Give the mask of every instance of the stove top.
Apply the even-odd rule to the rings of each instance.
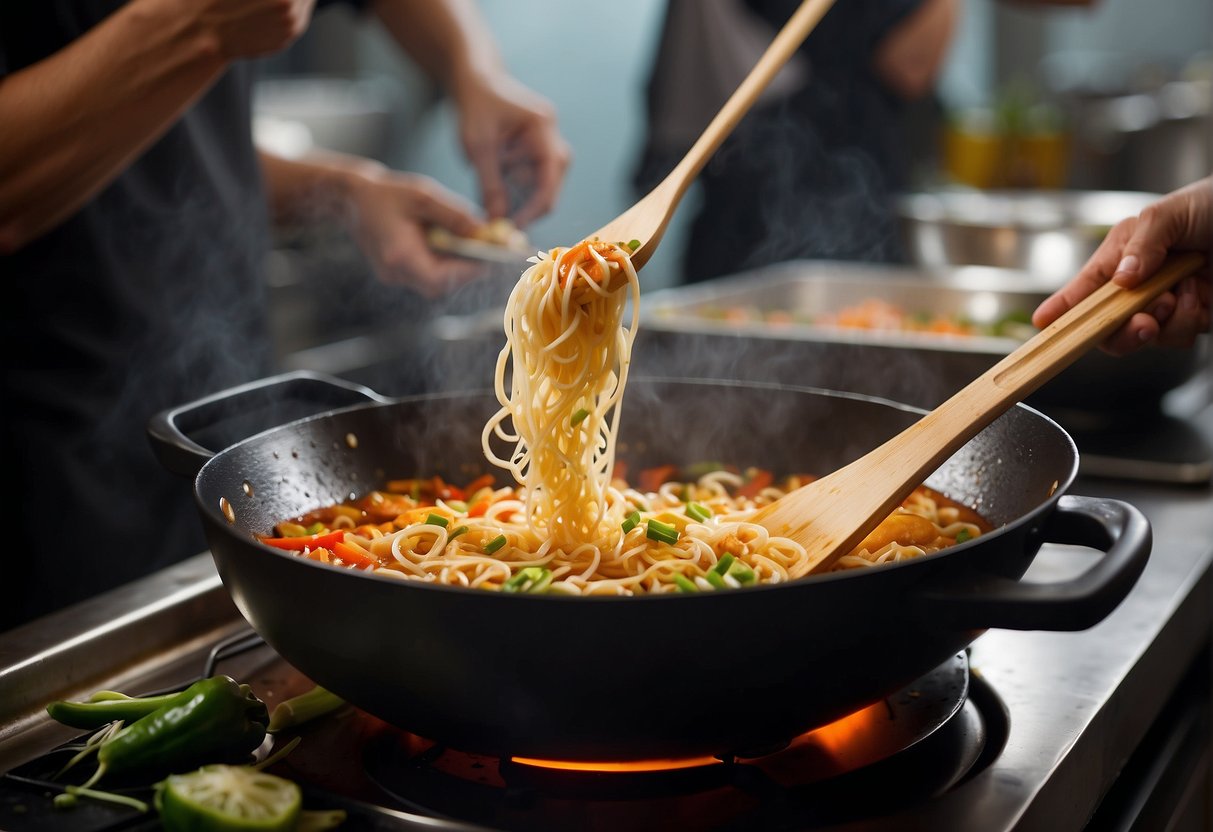
[[[350,708],[304,728],[303,742],[277,770],[305,785],[308,803],[315,808],[348,808],[348,829],[654,829],[652,818],[682,829],[826,829],[859,832],[894,829],[1077,830],[1112,804],[1135,812],[1148,803],[1117,796],[1143,748],[1152,744],[1159,719],[1171,713],[1190,669],[1207,661],[1208,645],[1194,635],[1213,632],[1213,491],[1207,486],[1080,478],[1071,492],[1124,499],[1142,509],[1154,526],[1151,562],[1124,603],[1094,629],[1076,633],[989,631],[975,640],[970,651],[855,719],[854,728],[876,724],[911,729],[891,752],[859,753],[863,743],[833,745],[822,734],[794,739],[788,746],[656,772],[566,772],[525,761],[478,758],[410,737]],[[271,704],[303,691],[311,684],[249,635],[205,554],[142,581],[0,636],[0,771],[40,779],[35,761],[78,733],[50,721],[43,709],[54,698],[78,698],[102,687],[139,693],[180,686],[201,673],[215,644],[225,644],[217,669],[249,683]],[[67,830],[62,814],[37,827],[31,807],[46,796],[46,787],[10,780],[0,800],[0,828]],[[1025,579],[1059,581],[1084,570],[1096,556],[1085,550],[1050,543],[1042,549]],[[1213,436],[1213,407],[1190,422],[1206,440]],[[87,828],[155,829],[154,821],[127,816],[119,826]],[[912,718],[900,709],[916,699],[940,706]],[[84,802],[71,821],[112,809]],[[1198,720],[1174,736],[1207,737]]]

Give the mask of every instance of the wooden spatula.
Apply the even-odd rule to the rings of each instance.
[[[674,211],[688,187],[706,163],[832,5],[835,0],[805,0],[783,27],[747,76],[712,120],[685,156],[664,180],[638,202],[586,238],[606,242],[639,243],[630,258],[638,270],[649,260],[662,238]],[[612,270],[610,290],[618,289],[625,283],[621,270]]]
[[[1170,256],[1160,270],[1140,286],[1128,290],[1109,282],[909,428],[852,463],[785,496],[759,511],[753,519],[775,535],[791,538],[806,548],[809,554],[808,566],[792,578],[826,570],[840,557],[850,551],[944,461],[994,419],[1111,334],[1135,312],[1204,264],[1205,258],[1196,252]]]

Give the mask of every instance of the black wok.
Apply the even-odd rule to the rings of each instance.
[[[274,649],[310,678],[367,711],[410,731],[467,751],[562,759],[619,760],[738,752],[770,745],[878,700],[954,655],[986,628],[1081,630],[1102,619],[1125,597],[1143,568],[1150,548],[1149,524],[1133,506],[1111,500],[1062,496],[1076,472],[1077,451],[1066,433],[1040,413],[1018,405],[973,439],[928,481],[933,487],[981,511],[997,530],[940,554],[895,565],[739,590],[658,597],[589,598],[509,595],[395,580],[332,568],[264,546],[253,538],[285,518],[381,485],[385,478],[439,475],[458,483],[490,470],[480,451],[480,429],[497,404],[490,393],[459,393],[384,400],[365,389],[301,373],[247,386],[159,415],[149,429],[162,462],[183,474],[197,471],[195,494],[218,570],[241,612]],[[625,398],[619,455],[630,467],[711,460],[788,472],[829,472],[916,420],[920,411],[868,398],[810,390],[714,382],[632,381]],[[215,454],[190,441],[274,402],[306,400],[317,394],[325,406],[365,401],[265,431]],[[1107,553],[1077,579],[1047,586],[1018,582],[1043,541],[1083,544]]]

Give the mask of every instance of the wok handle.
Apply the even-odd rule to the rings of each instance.
[[[1104,556],[1091,568],[1071,580],[1050,584],[1026,583],[998,575],[971,575],[957,584],[923,594],[920,614],[929,620],[962,629],[1002,629],[1067,631],[1087,629],[1105,618],[1128,594],[1147,563],[1152,542],[1151,524],[1137,508],[1120,500],[1064,495],[1041,531],[1042,541],[1085,546],[1104,551]]]
[[[309,371],[294,371],[244,384],[159,412],[148,421],[147,432],[157,458],[169,471],[192,478],[216,452],[198,439],[225,447],[251,435],[307,415],[358,403],[388,401],[383,397],[366,387],[339,378]]]

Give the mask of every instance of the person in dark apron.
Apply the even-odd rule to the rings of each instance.
[[[283,49],[307,27],[312,0],[203,0],[183,5],[161,0],[45,0],[0,4],[0,271],[3,275],[0,459],[10,495],[7,545],[0,556],[0,631],[163,567],[206,548],[188,487],[156,464],[144,433],[148,417],[165,408],[270,372],[263,263],[269,247],[270,205],[279,214],[303,200],[345,223],[379,276],[431,296],[459,285],[474,274],[467,265],[432,253],[424,244],[424,228],[435,225],[468,235],[484,221],[479,211],[424,177],[394,173],[371,161],[339,157],[290,161],[259,153],[252,141],[250,58]],[[502,150],[528,167],[534,189],[514,218],[523,223],[552,207],[569,156],[549,105],[508,77],[471,6],[457,1],[420,4],[378,0],[367,4],[455,99],[466,149],[479,176],[488,216],[506,213]]]
[[[891,196],[906,184],[909,144],[900,119],[906,103],[929,93],[947,49],[959,5],[953,0],[840,0],[828,11],[794,57],[701,173],[698,207],[692,218],[681,276],[684,282],[700,281],[775,262],[799,258],[894,261],[902,257]],[[647,192],[672,169],[800,3],[796,0],[670,0],[647,92],[647,135],[635,178],[639,192]]]

